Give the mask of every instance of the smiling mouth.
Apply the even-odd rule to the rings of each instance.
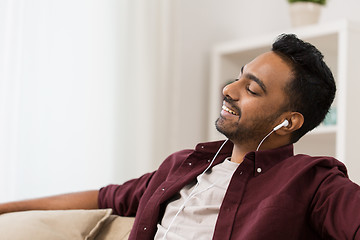
[[[233,115],[238,116],[240,115],[238,114],[224,105],[223,104],[222,109],[227,112],[228,112]]]

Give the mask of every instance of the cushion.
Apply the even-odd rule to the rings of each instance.
[[[96,210],[69,210],[29,211],[9,213],[0,215],[0,233],[1,239],[8,240],[22,240],[26,239],[47,240],[70,240],[68,239],[77,240],[94,240],[96,236],[101,229],[105,222],[110,217],[112,210],[110,209],[98,209]]]
[[[95,240],[127,240],[129,237],[135,218],[129,217],[123,217],[112,215],[111,215],[99,233]]]

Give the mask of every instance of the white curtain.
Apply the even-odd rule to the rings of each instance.
[[[173,107],[171,97],[174,87],[171,80],[172,71],[171,47],[171,1],[159,0],[150,1],[140,0],[32,0],[0,0],[0,192],[0,201],[4,201],[100,187],[112,182],[120,182],[155,169],[167,146],[167,133],[170,127],[171,117],[166,111]]]
[[[16,16],[11,16],[10,12],[14,12],[14,7],[9,1],[5,2],[2,1],[0,7],[1,14],[0,27],[1,34],[0,41],[0,155],[0,182],[1,186],[0,191],[6,194],[2,194],[1,198],[6,199],[3,195],[8,195],[13,196],[15,191],[16,181],[16,169],[18,165],[17,160],[17,134],[19,99],[20,70],[21,66],[18,60],[22,52],[21,45],[21,32],[19,29],[20,22],[22,22],[22,9],[18,9]],[[3,9],[7,9],[6,13]]]

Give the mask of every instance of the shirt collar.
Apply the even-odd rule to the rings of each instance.
[[[254,162],[254,175],[256,176],[264,173],[278,163],[294,155],[293,150],[293,144],[290,144],[274,149],[259,151],[256,152],[254,151],[247,153],[244,158],[250,160]],[[201,143],[197,145],[195,150],[199,152],[210,154],[215,154],[222,145],[224,141],[217,141],[215,142]],[[229,140],[223,147],[223,148],[218,155],[223,155],[230,156],[232,152],[233,147],[233,143]]]
[[[254,175],[256,176],[264,173],[278,163],[294,155],[293,150],[293,144],[289,144],[278,148],[267,150],[254,152],[250,152],[245,155],[245,159],[248,159],[254,161]]]
[[[196,147],[195,150],[199,152],[211,154],[215,154],[224,142],[224,140],[220,141],[210,142],[203,143],[199,143]],[[222,154],[231,155],[233,147],[233,143],[229,140],[223,147],[220,152],[220,154]]]

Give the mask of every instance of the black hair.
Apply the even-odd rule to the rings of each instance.
[[[293,34],[281,34],[272,45],[272,51],[279,55],[292,69],[292,78],[285,88],[285,91],[289,98],[289,102],[287,106],[288,110],[301,113],[304,117],[304,122],[301,128],[292,133],[291,142],[295,143],[304,135],[319,125],[324,119],[335,97],[336,89],[335,81],[331,71],[324,61],[322,53],[317,48],[311,44],[303,41]]]

